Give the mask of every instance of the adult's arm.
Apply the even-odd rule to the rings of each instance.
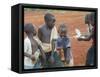
[[[85,36],[81,36],[77,39],[80,41],[89,41],[91,39],[91,35],[86,35],[88,36],[83,35]]]
[[[77,39],[80,41],[88,41],[92,38],[93,34],[93,30],[91,31],[87,34],[82,35]]]

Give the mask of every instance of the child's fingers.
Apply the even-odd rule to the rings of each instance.
[[[70,39],[77,39],[78,38],[77,35],[73,35],[75,36],[70,37]]]

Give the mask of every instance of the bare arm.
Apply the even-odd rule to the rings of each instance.
[[[89,34],[85,34],[81,35],[78,39],[80,41],[89,41],[93,35],[93,30],[92,30],[88,32],[90,33]]]
[[[91,39],[91,35],[87,35],[86,37],[85,35],[78,38],[79,41],[89,41]]]
[[[24,56],[25,56],[33,60],[35,60],[35,57],[34,56],[29,54],[25,52],[24,51]]]
[[[27,58],[31,58],[31,55],[25,52],[24,51],[24,56],[29,57]]]
[[[40,50],[40,51],[43,61],[44,64],[46,61],[46,57],[45,52],[39,44],[38,47]]]
[[[38,36],[41,41],[42,41],[42,37],[41,39],[42,36],[42,33],[40,27],[38,30]]]

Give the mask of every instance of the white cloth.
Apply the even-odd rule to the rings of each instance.
[[[25,52],[31,55],[32,53],[31,43],[28,37],[27,36],[24,40],[24,52]],[[34,64],[33,64],[31,59],[25,56],[24,57],[24,65],[27,66],[34,66]]]
[[[54,26],[51,32],[50,42],[52,42],[53,39],[57,39],[58,37],[58,33],[56,27]]]
[[[57,30],[55,26],[54,26],[51,32],[50,43],[50,48],[52,51],[52,40],[57,40],[59,36]],[[55,47],[54,52],[56,49]]]
[[[53,39],[57,39],[58,37],[58,33],[56,27],[54,26],[51,32],[50,43],[45,43],[41,42],[37,36],[33,37],[37,42],[40,46],[41,44],[41,46],[45,52],[50,52],[52,49],[52,41]]]
[[[42,48],[45,52],[51,51],[50,50],[50,44],[46,43],[42,43],[37,36],[35,36],[33,37]]]

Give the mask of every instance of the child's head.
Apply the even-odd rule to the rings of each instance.
[[[36,31],[35,26],[34,26],[30,23],[26,24],[24,26],[24,32],[28,35],[32,34],[33,36],[36,35]]]
[[[50,13],[46,13],[44,17],[45,22],[48,27],[52,29],[54,27],[56,19],[55,21],[55,19],[54,15],[53,15]]]
[[[95,13],[93,12],[91,13],[86,15],[85,18],[85,23],[88,24],[94,25],[95,23]]]
[[[60,24],[58,32],[61,37],[66,37],[67,33],[67,26],[64,24]]]

